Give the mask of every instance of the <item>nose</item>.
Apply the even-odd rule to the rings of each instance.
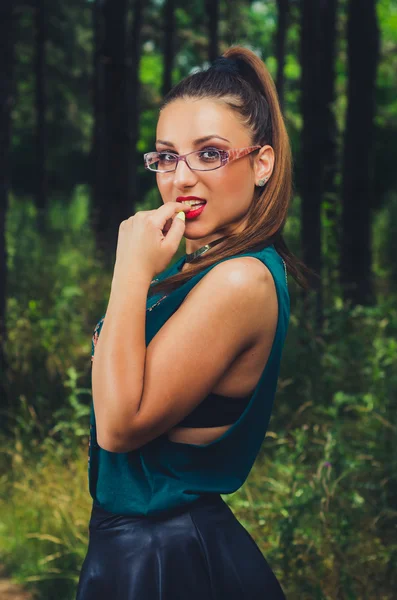
[[[180,160],[177,165],[176,170],[174,173],[174,183],[177,188],[182,188],[194,185],[197,181],[197,176],[195,171],[192,171],[184,160]]]

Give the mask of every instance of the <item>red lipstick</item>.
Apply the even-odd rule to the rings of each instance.
[[[205,208],[206,204],[201,204],[200,206],[194,207],[189,211],[186,214],[185,212],[185,217],[188,221],[188,219],[192,219],[198,216],[202,213]]]
[[[206,202],[205,200],[199,197],[194,196],[190,196],[182,197],[184,196],[179,196],[176,200],[177,202],[181,202],[187,200],[195,200],[193,199],[200,200]]]
[[[192,206],[192,208],[186,213],[185,214],[185,218],[188,219],[192,219],[200,215],[203,211],[206,205],[206,201],[204,199],[194,196],[189,196],[185,197],[179,196],[176,201],[179,202],[190,200],[197,200],[202,202],[202,204],[198,204],[197,206]]]

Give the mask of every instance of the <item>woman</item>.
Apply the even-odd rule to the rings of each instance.
[[[274,85],[264,63],[251,51],[239,46],[230,48],[205,71],[192,74],[175,86],[164,99],[157,125],[157,148],[144,156],[146,168],[155,172],[163,204],[158,210],[141,211],[121,224],[108,309],[94,331],[89,462],[89,490],[93,499],[88,550],[80,576],[76,600],[265,600],[285,599],[282,588],[258,546],[221,497],[240,488],[248,476],[264,438],[269,423],[289,317],[287,269],[300,284],[307,287],[303,265],[288,250],[281,236],[291,195],[291,167],[290,148]],[[170,267],[183,235],[186,239],[186,254]]]

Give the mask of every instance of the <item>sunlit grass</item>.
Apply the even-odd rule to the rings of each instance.
[[[47,597],[72,598],[72,591],[76,587],[79,569],[83,560],[87,542],[90,504],[87,481],[87,457],[84,447],[80,447],[79,459],[66,463],[53,446],[47,441],[44,448],[24,446],[16,439],[12,448],[9,439],[3,439],[1,450],[10,462],[8,471],[2,475],[1,484],[2,492],[0,500],[1,521],[0,540],[0,553],[1,561],[17,580],[35,588],[40,581],[41,598],[57,584],[63,590],[61,594]]]

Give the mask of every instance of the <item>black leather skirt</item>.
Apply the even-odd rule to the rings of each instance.
[[[190,505],[159,516],[130,516],[116,515],[93,505],[89,526],[89,545],[81,570],[76,600],[285,600],[285,596],[275,575],[251,535],[236,518],[219,494],[201,497]]]

